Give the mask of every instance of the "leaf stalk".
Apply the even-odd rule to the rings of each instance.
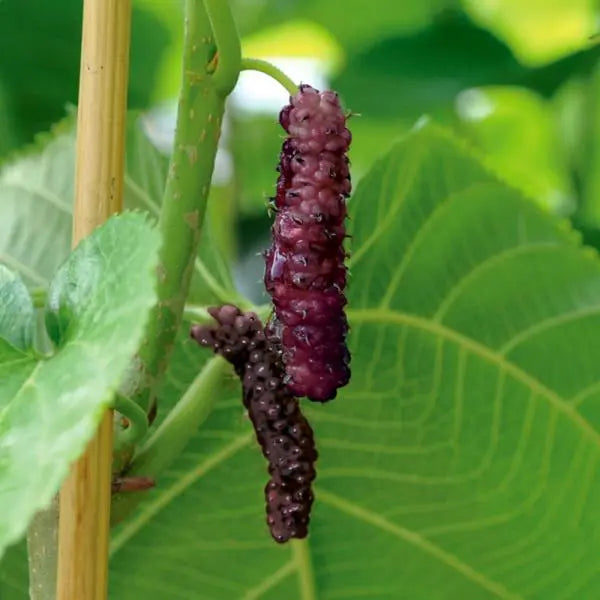
[[[260,72],[270,77],[279,83],[289,92],[290,96],[295,95],[298,91],[298,85],[281,70],[271,63],[265,60],[250,58],[243,58],[241,62],[241,70],[252,70]]]

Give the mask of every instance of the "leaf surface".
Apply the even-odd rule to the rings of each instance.
[[[154,301],[154,269],[157,263],[158,235],[142,215],[130,213],[112,219],[80,243],[58,272],[51,286],[48,301],[49,329],[58,348],[54,356],[41,360],[23,355],[10,357],[0,351],[0,372],[8,369],[8,377],[0,379],[0,524],[0,552],[20,538],[34,513],[49,503],[67,472],[70,463],[79,456],[92,436],[140,341],[148,312]]]
[[[36,148],[0,168],[0,262],[19,273],[29,287],[46,287],[51,277],[70,251],[75,157],[75,132],[71,120],[67,119],[53,128]],[[155,219],[159,215],[169,160],[153,146],[144,132],[144,118],[131,112],[127,127],[127,149],[124,188],[125,208],[144,210]],[[207,227],[200,246],[191,299],[198,303],[215,302],[216,295],[206,289],[215,289],[222,293],[233,292],[228,253],[221,250],[211,229]]]
[[[264,523],[263,488],[267,478],[265,464],[242,409],[237,382],[228,379],[207,422],[135,514],[116,531],[112,541],[112,599],[148,598],[362,598],[428,600],[594,597],[600,583],[596,563],[600,542],[597,530],[600,485],[596,470],[600,440],[600,344],[596,343],[600,319],[600,262],[594,252],[582,249],[572,231],[492,176],[466,148],[435,126],[426,126],[401,141],[364,177],[350,202],[353,232],[349,301],[353,378],[336,400],[323,406],[302,403],[313,424],[320,453],[311,534],[307,541],[278,547],[271,541]],[[192,362],[177,375],[181,384],[194,374]]]

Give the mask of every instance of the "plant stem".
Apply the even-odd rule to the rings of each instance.
[[[184,304],[188,293],[204,217],[224,109],[223,86],[219,90],[208,71],[213,49],[211,25],[202,0],[186,0],[186,8],[182,88],[180,94],[174,145],[159,222],[163,243],[160,251],[157,288],[158,302],[152,311],[139,354],[141,377],[134,399],[147,411],[161,376],[164,372],[173,349],[174,340],[181,321]],[[222,64],[232,64],[225,47],[218,57]]]
[[[125,430],[117,434],[118,440],[116,446],[125,445],[125,444],[132,445],[141,440],[147,432],[148,428],[148,419],[145,411],[136,403],[132,400],[121,395],[117,394],[114,399],[113,408],[129,420],[129,425]],[[114,452],[118,452],[117,447]]]
[[[190,304],[185,304],[184,317],[186,321],[201,323],[214,323],[212,316],[210,316],[207,310],[209,306],[202,306]],[[256,313],[262,321],[265,321],[269,316],[272,311],[272,305],[263,304],[258,306],[247,303],[242,305],[238,304],[236,305],[243,310],[251,311]],[[233,299],[231,303],[235,303]]]
[[[74,245],[122,207],[126,107],[129,54],[131,7],[130,0],[84,0],[79,100],[77,132],[77,149],[73,235]],[[60,499],[58,570],[56,589],[56,600],[106,600],[107,594],[108,546],[111,486],[112,440],[113,420],[112,411],[106,411],[97,434],[82,457],[75,463],[61,490]]]
[[[259,59],[247,58],[242,58],[241,65],[241,70],[253,70],[261,72],[267,75],[281,84],[289,93],[292,96],[298,92],[299,86],[281,70],[267,61]]]
[[[27,537],[29,572],[29,594],[30,600],[54,600],[56,596],[56,590],[58,523],[58,499],[56,496],[48,508],[37,513],[29,525]]]
[[[231,369],[228,363],[220,357],[213,357],[203,368],[174,408],[157,429],[133,461],[127,472],[127,476],[139,475],[154,478],[167,468],[186,446],[210,412],[223,380],[224,375]],[[135,506],[142,499],[140,494],[127,493],[114,495],[111,519],[113,523],[121,521]]]
[[[30,293],[34,307],[35,308],[44,308],[46,304],[47,296],[47,290],[44,288],[35,288],[31,290],[30,289]]]
[[[214,323],[213,317],[208,313],[207,306],[186,305],[184,311],[184,320],[195,323],[201,323],[205,324]]]
[[[227,96],[233,89],[238,78],[241,64],[241,46],[239,37],[228,1],[224,0],[204,0],[204,4],[210,20],[218,51],[218,59],[216,68],[212,76],[213,83],[222,96]]]
[[[221,303],[225,303],[229,302],[234,303],[242,308],[251,306],[251,303],[246,299],[236,290],[230,290],[223,287],[211,273],[204,263],[198,258],[195,261],[195,269],[205,282],[206,286]]]

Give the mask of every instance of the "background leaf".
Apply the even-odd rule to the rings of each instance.
[[[20,538],[34,513],[49,503],[67,472],[69,464],[78,457],[95,431],[99,420],[121,379],[142,336],[147,314],[154,301],[154,269],[157,263],[158,235],[141,215],[129,214],[113,218],[81,243],[58,272],[51,290],[50,305],[58,314],[62,324],[67,313],[69,321],[58,352],[48,359],[37,361],[32,358],[11,362],[11,377],[0,382],[0,496],[0,552]],[[22,384],[15,390],[14,378],[19,378]]]
[[[459,121],[458,129],[484,152],[485,160],[514,185],[552,212],[563,215],[572,214],[576,207],[576,199],[572,188],[564,150],[560,143],[559,133],[552,105],[533,92],[524,88],[494,86],[485,88],[474,88],[463,92],[457,97],[456,104]]]
[[[520,0],[461,0],[465,10],[480,24],[486,26],[493,32],[512,46],[524,63],[539,64],[561,56],[570,51],[580,48],[591,35],[595,34],[597,28],[595,11],[597,7],[594,0],[554,0],[550,2],[543,0],[528,0],[524,2]]]
[[[351,56],[347,66],[333,82],[333,87],[345,95],[347,103],[361,113],[371,116],[409,116],[415,118],[424,112],[443,112],[462,89],[487,85],[520,85],[532,88],[546,96],[552,95],[566,79],[578,73],[589,74],[600,56],[600,46],[582,50],[539,68],[527,68],[517,61],[510,47],[482,28],[475,25],[462,13],[452,11],[441,15],[426,29],[405,35],[380,39],[371,46]]]
[[[347,0],[342,12],[352,18],[341,18],[340,5],[334,2],[324,2],[317,0],[287,0],[283,2],[276,0],[269,0],[261,3],[234,2],[237,23],[244,34],[264,27],[269,27],[275,24],[296,19],[308,20],[321,25],[332,33],[341,45],[348,47],[361,47],[388,34],[417,29],[427,25],[432,17],[443,9],[458,4],[453,0],[425,0],[421,2],[399,3],[392,0],[378,0],[377,10],[365,11],[364,3],[360,0]]]
[[[63,0],[57,5],[38,0],[28,0],[27,2],[9,1],[0,3],[0,85],[7,97],[7,105],[15,138],[13,146],[30,142],[37,133],[47,129],[64,115],[65,105],[76,102],[80,62],[82,3],[77,0]],[[142,108],[149,105],[156,81],[157,66],[169,42],[169,31],[151,12],[134,3],[132,20],[131,65],[128,102],[131,108]]]
[[[0,200],[2,207],[2,218],[0,222],[0,261],[19,273],[30,287],[46,287],[51,276],[70,251],[74,175],[75,133],[72,121],[67,119],[42,136],[37,144],[20,157],[0,169]],[[169,159],[153,146],[146,136],[144,118],[131,112],[127,129],[127,148],[124,191],[126,208],[144,210],[154,218],[158,218]],[[206,235],[202,238],[197,267],[190,300],[200,303],[214,302],[216,298],[213,292],[207,291],[206,276],[224,293],[233,291],[230,268],[233,253],[223,232],[220,237],[216,226],[205,228]],[[213,224],[226,207],[225,202],[213,202],[207,218]],[[232,225],[232,220],[223,219],[218,222]],[[212,189],[213,196],[219,193],[218,189]]]

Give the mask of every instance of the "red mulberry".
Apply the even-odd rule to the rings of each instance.
[[[192,328],[191,335],[201,345],[210,347],[232,364],[243,385],[243,402],[253,423],[258,441],[269,464],[270,479],[265,489],[267,520],[273,538],[281,543],[293,537],[302,538],[307,535],[309,515],[313,499],[311,484],[315,477],[314,464],[317,458],[312,429],[301,413],[297,402],[283,381],[285,376],[280,360],[280,354],[266,338],[261,322],[254,313],[243,313],[234,306],[227,305],[208,310],[218,323],[213,327],[197,325]]]
[[[330,91],[320,92],[304,84],[280,114],[280,123],[289,135],[281,150],[276,196],[274,202],[276,216],[272,230],[274,243],[266,253],[265,285],[273,299],[275,314],[269,325],[269,336],[280,341],[289,389],[297,396],[307,396],[313,400],[326,401],[335,397],[337,389],[347,383],[350,377],[349,356],[345,340],[348,326],[344,311],[346,301],[343,291],[346,284],[345,251],[343,245],[345,234],[346,201],[351,189],[347,153],[351,138],[337,95]]]

